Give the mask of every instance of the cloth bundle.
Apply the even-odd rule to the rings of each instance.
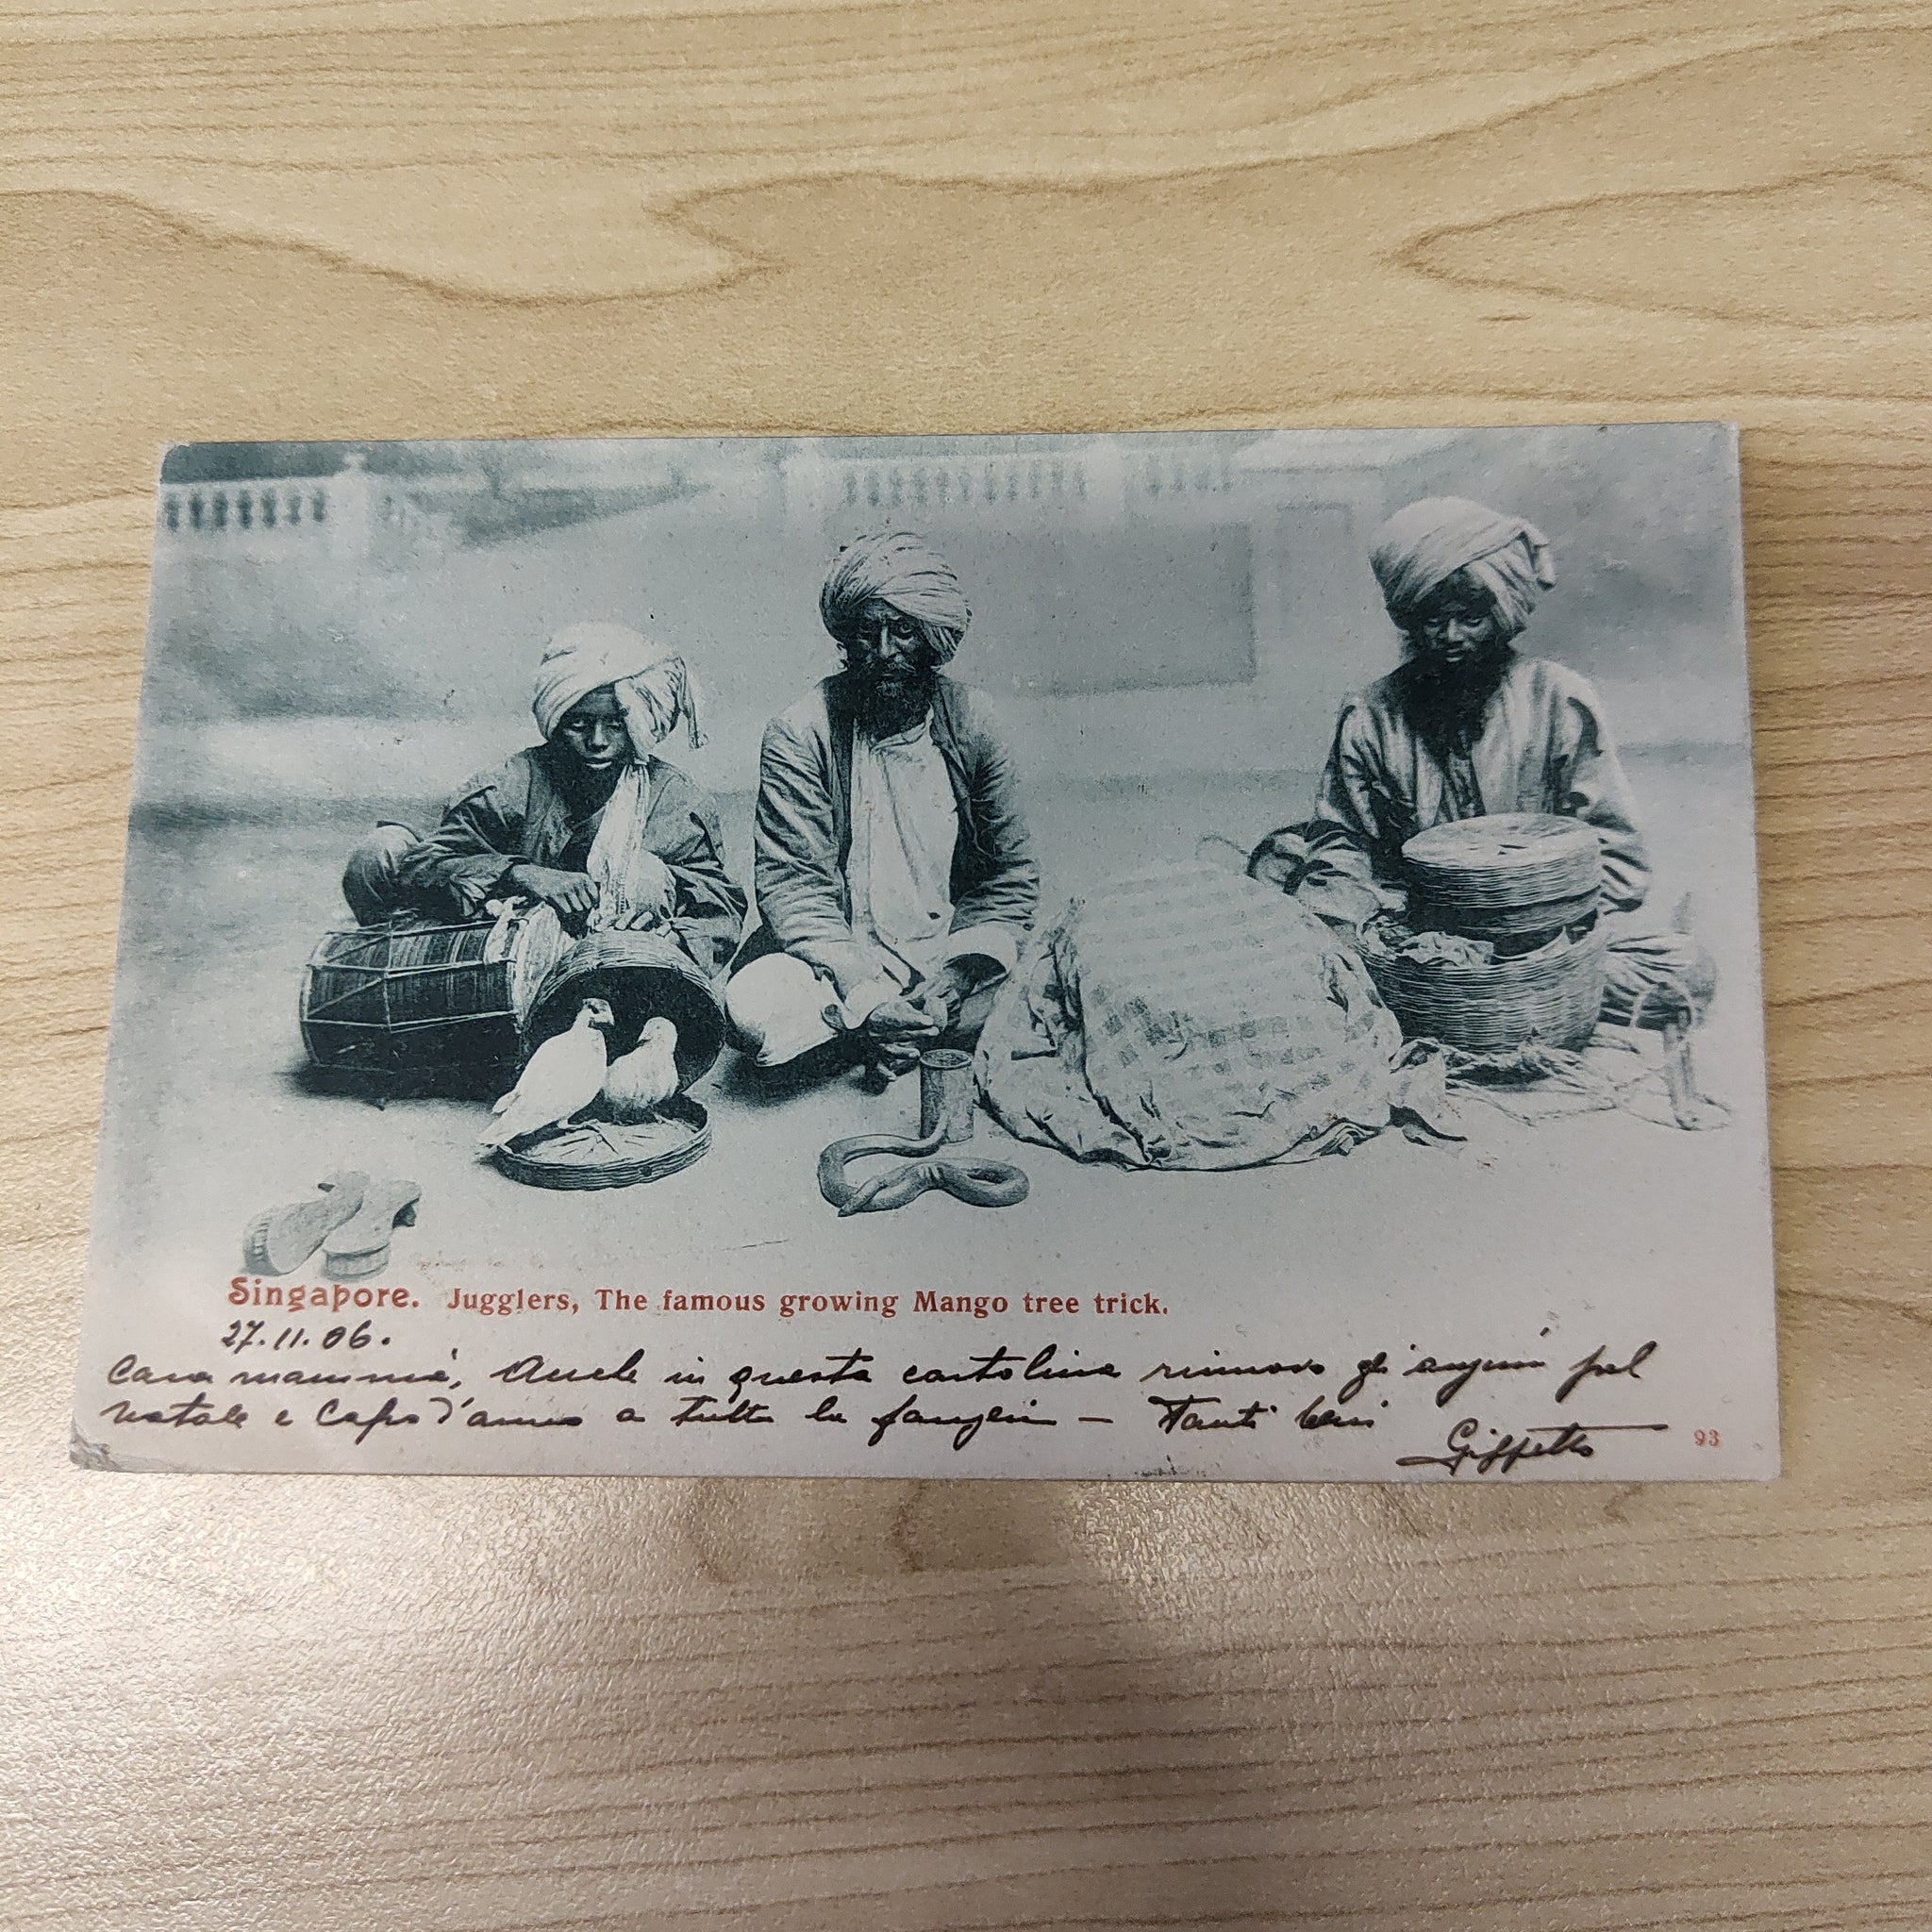
[[[1402,1035],[1355,953],[1315,916],[1274,889],[1203,863],[1165,865],[1116,878],[1072,904],[997,999],[979,1045],[977,1076],[991,1109],[1016,1137],[1058,1146],[1078,1158],[1160,1169],[1231,1169],[1345,1150],[1404,1115],[1437,1132],[1456,1133],[1442,1112],[1441,1066],[1395,1073]]]

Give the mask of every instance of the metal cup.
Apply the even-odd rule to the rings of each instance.
[[[920,1061],[920,1139],[927,1139],[943,1128],[943,1142],[961,1142],[973,1139],[976,1092],[971,1055],[956,1049],[939,1048],[923,1053]]]

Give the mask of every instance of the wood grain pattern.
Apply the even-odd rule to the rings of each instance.
[[[1932,482],[1931,30],[1924,8],[1801,0],[1348,5],[701,0],[239,0],[232,7],[6,0],[0,7],[0,759],[8,819],[0,950],[0,1389],[6,1457],[0,1924],[28,1928],[825,1926],[1923,1927],[1932,1920],[1932,1489],[1922,1432],[1932,1366]],[[1789,1475],[1772,1490],[1430,1491],[86,1478],[64,1463],[64,1416],[101,1073],[158,444],[191,438],[1519,422],[1722,415],[1743,421]]]

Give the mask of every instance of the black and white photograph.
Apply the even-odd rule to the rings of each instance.
[[[1766,1478],[1779,1466],[1762,1004],[1735,431],[1700,423],[1517,429],[1284,430],[1050,437],[182,444],[164,453],[74,1446],[91,1468],[1403,1480]]]

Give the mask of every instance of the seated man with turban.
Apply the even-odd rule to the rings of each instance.
[[[543,654],[536,677],[533,712],[544,741],[458,788],[426,840],[403,825],[384,825],[352,856],[343,878],[343,893],[359,923],[378,924],[404,908],[457,920],[480,914],[487,901],[521,894],[552,905],[568,927],[660,928],[708,975],[720,970],[738,942],[746,912],[746,894],[725,874],[719,817],[708,794],[652,751],[683,719],[694,747],[702,742],[696,681],[682,657],[622,625],[586,623],[558,632]]]
[[[1365,857],[1377,881],[1400,881],[1400,847],[1413,835],[1441,823],[1500,813],[1531,812],[1574,816],[1595,827],[1601,846],[1604,905],[1619,911],[1641,906],[1649,886],[1649,864],[1626,781],[1594,691],[1581,675],[1557,662],[1520,655],[1513,646],[1541,593],[1555,583],[1548,543],[1532,525],[1459,497],[1416,501],[1391,517],[1374,535],[1371,561],[1390,615],[1407,641],[1404,662],[1342,707],[1309,833],[1336,827]]]
[[[886,1074],[905,1071],[926,1046],[974,1041],[1035,915],[1040,883],[1008,755],[979,694],[942,674],[967,630],[971,613],[955,572],[918,537],[903,532],[864,537],[841,548],[821,591],[821,617],[845,661],[764,732],[756,815],[756,891],[763,923],[742,949],[724,995],[736,1043],[765,1069],[827,1046],[827,1062],[857,1053]]]

